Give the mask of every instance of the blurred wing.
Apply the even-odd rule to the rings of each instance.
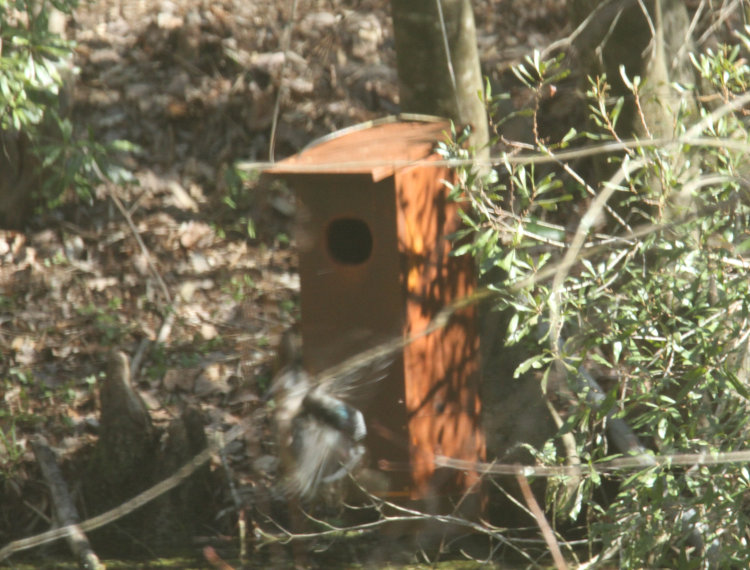
[[[289,492],[308,498],[314,496],[322,484],[332,482],[341,478],[357,465],[365,449],[346,434],[309,414],[299,416],[294,419],[292,453],[294,464],[290,471],[286,485]]]
[[[372,386],[387,376],[390,367],[393,363],[397,354],[404,346],[403,340],[399,337],[380,344],[372,348],[361,352],[328,369],[317,375],[318,381],[316,385],[325,391],[337,397],[346,397],[347,393]]]

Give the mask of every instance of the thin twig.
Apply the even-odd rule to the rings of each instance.
[[[297,4],[297,0],[292,0],[292,6],[291,15],[285,26],[284,35],[282,42],[282,48],[284,56],[279,76],[279,82],[276,100],[274,106],[269,144],[269,159],[272,164],[275,159],[275,150],[276,136],[280,111],[281,100],[285,94],[286,88],[284,81],[284,77],[289,55],[291,41],[292,27],[296,17]]]
[[[327,172],[333,169],[341,171],[382,167],[405,168],[417,166],[444,167],[501,166],[512,165],[547,164],[636,149],[650,149],[662,147],[675,148],[684,145],[695,147],[715,148],[750,153],[750,144],[739,140],[698,136],[693,130],[684,136],[677,138],[656,138],[648,140],[628,140],[591,145],[571,150],[560,151],[554,154],[538,152],[530,152],[526,154],[504,153],[486,158],[477,157],[461,159],[457,158],[443,159],[430,158],[410,160],[386,160],[380,159],[306,163],[293,163],[262,161],[238,161],[235,167],[244,172],[267,171],[271,174],[277,172],[286,174],[297,173]],[[696,125],[698,133],[708,124],[721,116],[713,113]],[[732,102],[732,111],[747,103],[750,99],[749,93]]]
[[[523,474],[529,477],[565,477],[586,475],[593,472],[602,473],[615,473],[635,470],[680,467],[739,464],[750,463],[750,449],[725,452],[718,452],[663,454],[648,454],[648,460],[644,460],[644,454],[620,457],[605,461],[578,466],[569,465],[543,466],[524,466],[520,468]],[[447,467],[461,470],[482,471],[496,475],[516,475],[519,469],[518,464],[488,463],[458,459],[437,455],[435,459],[435,467]]]
[[[152,256],[142,239],[129,213],[113,190],[110,183],[107,183],[109,196],[125,220],[141,250],[145,258],[153,276],[157,281],[168,304],[172,302],[171,296],[165,282],[156,267]]]
[[[447,68],[451,82],[454,98],[454,102],[456,106],[456,116],[461,116],[461,110],[456,79],[452,61],[449,43],[441,0],[435,0],[440,24],[443,43],[443,49],[446,60]]]
[[[524,474],[519,467],[516,477],[525,501],[533,514],[540,529],[558,570],[567,570],[568,566],[563,556],[553,531],[537,501]]]

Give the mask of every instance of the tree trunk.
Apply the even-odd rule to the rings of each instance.
[[[458,128],[471,124],[472,132],[470,143],[477,151],[488,152],[487,145],[489,137],[486,111],[478,95],[483,87],[478,55],[473,11],[469,0],[393,0],[391,3],[397,59],[401,108],[403,112],[436,115],[452,119]]]
[[[579,26],[589,19],[574,42],[575,49],[581,61],[584,75],[596,76],[605,72],[614,97],[625,97],[625,103],[618,126],[619,134],[624,137],[650,135],[654,137],[671,137],[674,119],[680,103],[679,96],[670,86],[671,82],[694,83],[695,77],[688,56],[690,50],[689,17],[683,0],[608,0],[569,0],[569,7],[572,25]],[[645,121],[640,119],[632,94],[622,79],[621,66],[630,80],[637,76],[642,78],[641,103]]]

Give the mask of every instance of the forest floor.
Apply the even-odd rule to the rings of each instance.
[[[0,231],[0,371],[2,399],[0,453],[4,499],[14,495],[14,509],[0,509],[0,543],[47,530],[45,494],[28,439],[41,432],[63,460],[93,444],[98,428],[97,389],[110,350],[144,355],[133,379],[156,421],[164,425],[188,404],[201,407],[212,430],[222,432],[256,418],[272,375],[279,337],[299,319],[297,262],[292,231],[294,199],[284,187],[254,177],[238,179],[235,161],[268,161],[274,109],[282,86],[274,158],[290,156],[315,139],[344,127],[399,111],[392,33],[387,0],[300,0],[292,19],[291,3],[274,0],[160,0],[102,0],[82,4],[69,23],[68,34],[77,43],[73,117],[80,131],[90,130],[100,142],[125,139],[139,147],[121,160],[134,182],[115,188],[102,186],[90,205],[71,200],[58,210],[40,215],[25,231]],[[496,81],[525,56],[568,32],[563,0],[526,1],[484,0],[474,2],[483,73]],[[240,488],[272,476],[273,454],[259,426],[250,426],[228,451],[230,474]],[[125,205],[126,215],[115,207],[111,193]],[[292,38],[285,57],[283,45],[286,33]],[[234,521],[224,521],[223,531],[230,532]],[[213,469],[224,469],[215,458]]]

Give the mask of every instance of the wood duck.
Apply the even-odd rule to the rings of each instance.
[[[300,362],[296,361],[281,370],[272,383],[270,394],[275,402],[274,419],[276,426],[281,462],[286,474],[285,486],[288,491],[303,498],[314,497],[322,485],[331,483],[344,477],[360,462],[365,450],[361,443],[367,433],[364,418],[360,411],[330,393],[330,388],[316,383],[302,368]]]

